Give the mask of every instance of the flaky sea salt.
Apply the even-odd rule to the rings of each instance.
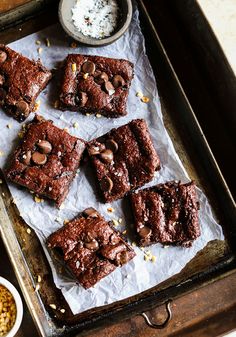
[[[88,36],[99,39],[110,36],[116,27],[117,25],[119,8],[116,0],[77,0],[76,4],[72,9],[72,19],[75,26],[83,35]]]

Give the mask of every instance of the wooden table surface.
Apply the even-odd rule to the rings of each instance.
[[[219,336],[226,332],[236,328],[236,273],[232,273],[226,277],[212,284],[208,285],[174,300],[172,304],[173,317],[169,325],[163,330],[155,330],[148,327],[141,316],[137,316],[123,321],[111,326],[107,321],[107,327],[104,329],[82,334],[91,337],[128,337],[182,336],[202,336],[200,337]],[[10,39],[15,39],[32,31],[40,30],[42,23],[35,22],[25,23],[15,28],[7,29],[7,36],[5,32],[0,32],[0,41],[3,43]],[[15,276],[9,261],[1,239],[0,240],[0,250],[1,254],[0,261],[0,275],[8,279],[19,289]],[[19,331],[16,337],[37,337],[38,334],[25,303],[24,305],[24,315],[23,322]],[[165,308],[161,306],[149,312],[150,317],[157,322],[162,322],[166,316]],[[227,152],[221,153],[220,161],[222,166],[223,172],[226,172],[229,183],[231,176],[231,168],[228,167],[229,163]],[[214,148],[219,157],[222,146],[218,143],[216,138],[214,138]],[[163,26],[160,31],[163,37],[168,36],[168,28]],[[209,132],[210,140],[213,136],[209,125],[205,125],[205,133]],[[186,53],[186,50],[178,50],[178,58],[180,53]],[[10,6],[10,1],[1,1],[1,5],[8,3]],[[47,13],[50,19],[55,14]],[[187,75],[185,79],[185,85],[188,86]],[[176,62],[177,71],[179,66]],[[184,76],[182,68],[181,75]],[[193,100],[194,105],[198,103]],[[170,53],[175,51],[170,49]],[[189,69],[185,69],[186,73]],[[201,302],[201,306],[197,305]],[[16,3],[22,0],[17,0]],[[43,19],[46,19],[44,15]],[[199,117],[204,118],[204,116]]]

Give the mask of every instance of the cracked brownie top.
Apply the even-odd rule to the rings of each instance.
[[[95,169],[101,193],[105,202],[109,202],[123,197],[127,192],[143,185],[153,179],[155,171],[160,169],[160,161],[153,145],[151,137],[146,122],[140,118],[116,129],[113,129],[106,134],[88,143],[88,152]]]
[[[82,154],[85,148],[85,141],[72,136],[67,132],[53,125],[52,121],[45,120],[37,114],[33,121],[28,124],[24,137],[20,145],[15,152],[6,176],[12,181],[26,187],[30,190],[41,196],[45,196],[55,201],[58,206],[63,202],[69,190],[69,186],[74,177],[79,166]]]
[[[137,233],[140,241],[140,245],[144,246],[159,242],[166,244],[171,243],[181,245],[187,247],[192,245],[192,241],[200,236],[200,226],[198,218],[199,203],[196,192],[196,187],[194,181],[184,184],[172,181],[164,184],[160,184],[153,187],[138,191],[131,194],[130,196]]]
[[[128,96],[129,89],[133,76],[133,64],[127,60],[106,58],[107,57],[81,55],[77,54],[69,54],[65,63],[63,84],[62,84],[60,98],[61,108],[75,111],[79,111],[83,113],[99,113],[109,117],[119,117],[127,114],[126,109],[126,103]]]
[[[40,92],[45,88],[52,76],[50,71],[43,66],[40,61],[32,61],[6,46],[0,44],[0,104],[7,113],[11,115],[20,122],[25,120],[33,109],[35,104],[35,101]]]
[[[112,272],[119,266],[123,265],[132,259],[135,255],[134,251],[121,236],[119,232],[114,229],[94,208],[88,208],[78,217],[68,223],[56,232],[50,235],[47,241],[49,249],[57,248],[61,252],[66,263],[83,287],[87,289],[93,286],[100,280]]]

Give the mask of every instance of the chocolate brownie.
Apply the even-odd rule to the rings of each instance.
[[[66,58],[64,73],[64,77],[61,90],[60,99],[61,108],[65,110],[79,111],[83,113],[99,113],[108,117],[118,117],[126,115],[126,103],[128,96],[129,89],[133,76],[133,64],[127,60],[119,59],[114,59],[96,56],[90,56],[75,54],[71,54]]]
[[[118,267],[123,265],[132,259],[136,255],[134,251],[125,241],[121,236],[119,232],[114,229],[94,208],[88,208],[79,216],[54,233],[50,235],[47,242],[50,249],[57,248],[63,255],[63,257],[67,265],[76,277],[81,285],[86,289],[91,287]]]
[[[32,61],[4,45],[0,44],[0,104],[7,113],[11,115],[20,122],[25,120],[32,111],[34,107],[36,98],[39,94],[46,86],[51,77],[51,72],[42,65],[40,61]]]
[[[160,160],[154,148],[152,141],[146,122],[140,118],[129,123],[111,131],[99,138],[89,142],[87,147],[90,158],[95,169],[101,192],[104,202],[111,202],[124,196],[127,192],[143,185],[153,179],[155,171],[160,169]]]
[[[72,136],[67,132],[54,126],[52,121],[48,121],[37,115],[36,115],[32,122],[28,124],[26,132],[20,145],[15,152],[10,167],[7,172],[7,176],[10,180],[23,186],[36,193],[40,196],[44,196],[55,201],[58,208],[64,200],[68,192],[70,184],[74,178],[80,162],[82,154],[85,148],[85,141]]]
[[[140,245],[144,246],[159,242],[165,244],[177,244],[187,247],[192,245],[193,240],[200,236],[200,228],[198,216],[199,205],[194,182],[183,184],[179,182],[167,182],[167,183],[157,185],[153,187],[141,190],[131,194],[130,195],[136,229],[140,240]]]

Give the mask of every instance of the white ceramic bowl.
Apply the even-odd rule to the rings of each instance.
[[[9,281],[2,277],[0,277],[0,285],[2,285],[9,290],[13,297],[15,301],[16,305],[16,319],[14,324],[12,328],[4,337],[14,337],[18,330],[21,324],[23,316],[23,307],[21,298],[17,290],[16,289]]]

